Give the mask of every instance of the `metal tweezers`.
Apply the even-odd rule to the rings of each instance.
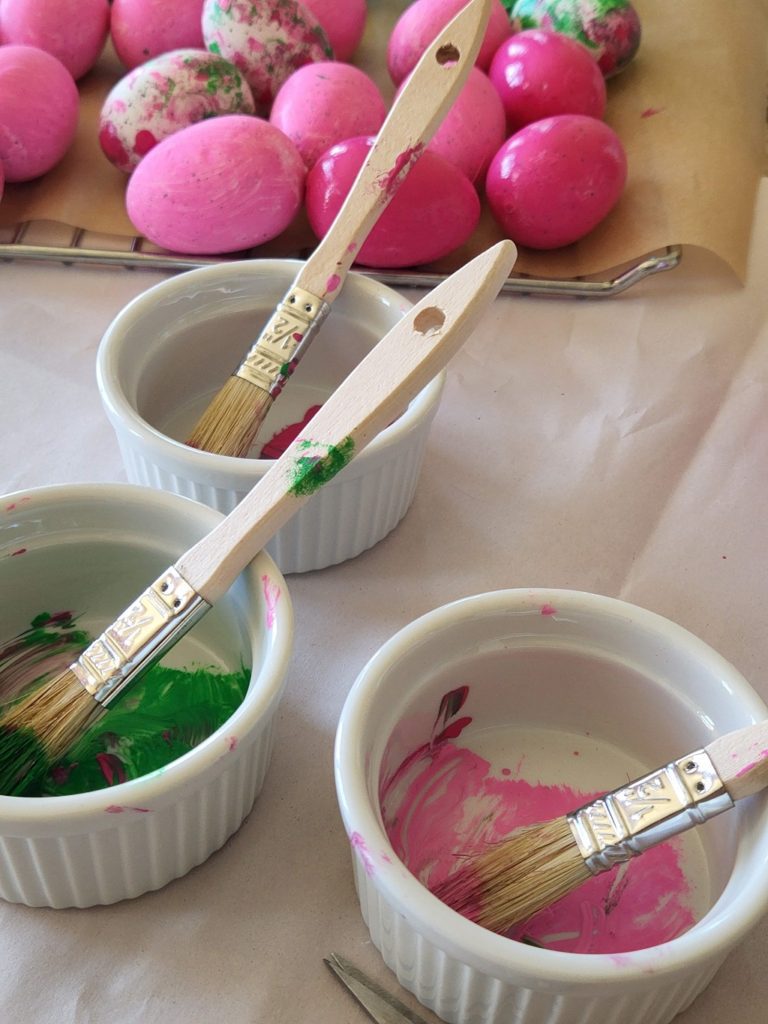
[[[429,1024],[426,1020],[375,983],[343,957],[334,953],[323,959],[325,963],[336,976],[347,988],[377,1024]]]

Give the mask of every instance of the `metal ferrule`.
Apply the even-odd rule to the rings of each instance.
[[[705,750],[699,750],[667,765],[640,779],[568,815],[567,820],[590,873],[598,874],[643,852],[650,847],[703,822],[734,805]]]
[[[84,687],[98,703],[107,707],[130,682],[160,657],[211,607],[186,581],[174,567],[167,570],[86,649],[71,669]]]
[[[330,311],[330,305],[318,297],[300,288],[293,288],[278,305],[256,342],[238,368],[235,374],[276,397]]]

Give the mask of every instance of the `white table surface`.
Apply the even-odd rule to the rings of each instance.
[[[213,1022],[363,1022],[365,1014],[324,967],[321,957],[334,950],[343,954],[412,1004],[371,945],[354,896],[347,843],[336,806],[332,772],[332,743],[339,712],[356,674],[381,643],[414,617],[459,596],[508,587],[558,586],[619,596],[666,615],[698,634],[731,660],[768,700],[768,613],[765,566],[768,550],[768,192],[764,187],[756,219],[749,281],[742,288],[727,268],[705,252],[687,252],[679,269],[649,280],[614,300],[540,300],[500,297],[451,369],[414,504],[401,525],[374,549],[339,567],[288,579],[297,619],[295,652],[278,720],[275,756],[263,791],[239,832],[204,865],[158,892],[111,907],[57,911],[0,904],[0,1020],[31,1022]],[[128,300],[164,276],[156,272],[19,263],[0,264],[0,491],[62,482],[124,480],[121,458],[95,389],[94,357],[103,328]],[[704,994],[678,1020],[683,1024],[765,1024],[768,999],[768,920],[733,953]]]

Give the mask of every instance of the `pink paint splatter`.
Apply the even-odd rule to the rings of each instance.
[[[354,851],[359,855],[365,871],[369,877],[373,876],[375,870],[375,866],[371,855],[364,838],[359,832],[353,831],[349,837],[350,843]]]
[[[144,156],[153,148],[157,145],[158,139],[149,131],[145,129],[138,132],[135,137],[133,149],[136,154],[140,156]]]
[[[122,813],[126,811],[132,811],[138,813],[149,813],[151,809],[142,807],[123,805],[110,805],[105,808],[105,812],[113,814]]]
[[[7,505],[5,508],[6,511],[12,511],[16,509],[18,505],[23,504],[30,501],[32,499],[28,496],[22,498],[17,502],[13,502]]]
[[[751,772],[755,767],[763,762],[768,756],[768,749],[761,751],[759,755],[756,759],[745,766],[737,772],[736,777],[739,778]]]
[[[658,108],[651,107],[644,109],[641,113],[641,118],[648,118],[656,115],[662,112],[666,108]]]
[[[26,547],[22,547],[12,552],[10,557],[21,555],[27,552],[28,549]]]
[[[266,609],[266,622],[268,630],[274,627],[277,605],[281,595],[281,589],[266,573],[261,577]]]
[[[356,252],[358,247],[356,242],[351,242],[347,247],[347,252],[351,253],[352,254]]]
[[[325,288],[326,294],[333,292],[337,290],[341,284],[341,280],[340,276],[336,274],[332,274],[327,280]]]
[[[402,178],[421,155],[424,149],[424,143],[418,143],[399,154],[392,169],[380,180],[379,184],[387,199],[391,198],[398,188]]]
[[[551,616],[556,614],[557,610],[550,603],[546,603],[540,608],[541,615],[546,616]]]
[[[238,736],[229,736],[228,739],[228,748],[229,752],[234,752],[238,744]]]
[[[297,342],[297,343],[301,341],[303,338],[303,334],[296,332],[295,331],[292,335],[293,340]]]

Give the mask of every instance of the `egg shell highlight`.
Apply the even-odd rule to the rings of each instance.
[[[129,70],[160,54],[179,49],[204,47],[201,21],[203,0],[113,0],[110,26],[112,41],[118,57],[125,67]]]
[[[477,225],[480,214],[480,202],[475,188],[463,172],[437,154],[425,150],[413,164],[397,189],[357,255],[356,262],[369,267],[390,268],[421,265],[439,259],[467,241]],[[371,136],[348,140],[331,148],[316,163],[307,176],[306,209],[311,228],[320,239],[327,233],[375,139]],[[387,174],[380,184],[382,191],[391,187],[393,179]]]
[[[364,33],[367,15],[366,0],[303,0],[304,6],[313,13],[325,32],[336,59],[340,61],[349,61],[360,43]]]
[[[487,75],[476,67],[472,67],[466,82],[428,145],[428,151],[435,152],[455,165],[466,174],[470,181],[484,180],[489,164],[506,137],[506,115],[500,97]],[[405,85],[409,75],[398,89],[398,95]]]
[[[626,156],[620,139],[605,122],[581,115],[560,115],[527,125],[505,142],[491,163],[486,180],[486,194],[492,213],[509,238],[521,245],[537,249],[552,249],[571,244],[589,233],[604,219],[617,203],[625,186],[627,171]]]
[[[443,28],[466,6],[467,0],[416,0],[403,13],[394,26],[387,45],[387,66],[393,82],[399,85],[409,72],[413,70],[422,54],[434,41]],[[487,69],[494,54],[503,41],[511,35],[512,30],[509,18],[500,0],[493,0],[489,21],[475,64],[483,70]]]
[[[292,74],[281,87],[272,105],[269,120],[292,140],[301,154],[307,167],[311,168],[321,154],[334,144],[353,137],[377,134],[387,114],[386,104],[376,84],[362,71],[352,65],[339,62],[323,62],[306,65]]]
[[[228,115],[196,123],[162,140],[141,162],[127,183],[126,198],[127,214],[139,232],[161,247],[187,254],[214,254],[236,252],[256,246],[280,234],[289,225],[300,208],[305,174],[304,163],[292,142],[274,126],[256,116]]]
[[[110,91],[102,107],[99,123],[99,142],[107,158],[124,172],[131,173],[146,154],[161,140],[189,125],[210,117],[236,113],[254,114],[255,106],[250,89],[239,70],[222,58],[202,49],[184,49],[161,55],[130,71]]]
[[[0,4],[0,18],[2,22],[2,38],[5,43],[28,45],[42,49],[59,59],[75,79],[79,79],[92,68],[102,51],[108,34],[110,15],[109,0],[3,0]]]
[[[552,30],[579,40],[592,51],[604,76],[609,78],[621,71],[632,61],[640,46],[642,29],[640,17],[630,0],[517,0],[510,13],[515,30],[539,27]]]
[[[551,31],[534,29],[521,32],[504,42],[494,56],[489,72],[490,79],[502,100],[510,133],[541,118],[564,114],[579,114],[599,118],[604,116],[607,98],[605,80],[591,52],[578,41]]]
[[[235,64],[243,73],[251,88],[258,108],[266,113],[280,87],[294,71],[305,64],[333,59],[334,55],[324,31],[313,14],[297,0],[205,0],[202,17],[203,37],[207,48]]]
[[[60,61],[44,50],[23,45],[6,44],[0,47],[0,159],[3,163],[5,182],[16,182],[34,179],[47,172],[61,160],[75,137],[79,111],[79,95],[73,77]]]

